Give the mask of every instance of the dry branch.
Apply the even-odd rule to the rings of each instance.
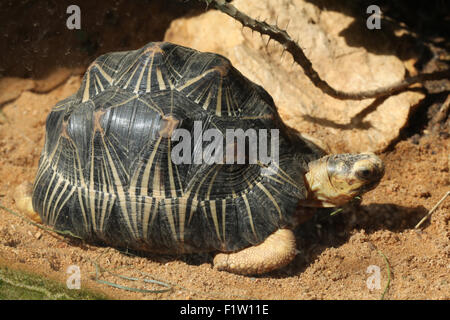
[[[303,69],[307,77],[319,88],[325,93],[335,98],[343,100],[359,100],[373,98],[385,97],[405,90],[412,85],[416,83],[422,83],[425,81],[446,79],[450,79],[450,69],[431,73],[423,73],[413,77],[408,77],[403,80],[388,86],[383,87],[373,90],[358,92],[345,92],[332,88],[327,82],[320,78],[319,74],[315,71],[311,63],[304,53],[302,49],[289,35],[286,31],[281,29],[276,25],[272,25],[265,22],[254,19],[243,13],[231,4],[224,0],[203,0],[203,1],[238,21],[244,26],[258,32],[262,35],[269,35],[269,41],[273,39],[283,46],[284,50],[291,53],[295,62],[299,64]]]

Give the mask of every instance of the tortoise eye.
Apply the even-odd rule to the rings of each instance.
[[[367,169],[363,169],[358,172],[358,176],[359,176],[364,179],[366,179],[370,178],[372,172],[370,171],[372,170]]]

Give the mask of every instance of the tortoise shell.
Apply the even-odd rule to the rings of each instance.
[[[90,65],[76,94],[60,102],[53,108],[46,121],[46,137],[33,190],[33,206],[44,222],[58,230],[68,231],[81,238],[118,247],[169,253],[212,251],[234,251],[260,243],[279,228],[294,226],[297,205],[306,195],[304,179],[307,163],[324,155],[313,145],[294,134],[281,122],[271,97],[263,88],[250,81],[231,65],[230,61],[221,55],[201,52],[172,43],[150,43],[139,50],[106,54],[99,57]],[[269,142],[272,129],[279,129],[279,160],[273,173],[260,163],[195,163],[211,143],[194,136],[195,125],[201,123],[201,132],[214,128],[225,134],[227,129],[267,129]],[[179,142],[171,138],[175,129],[184,129],[191,134],[192,153],[186,157],[193,163],[173,163],[172,153]]]

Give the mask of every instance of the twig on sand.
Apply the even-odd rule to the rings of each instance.
[[[424,221],[430,217],[431,215],[439,206],[450,194],[450,191],[447,191],[447,192],[435,205],[427,214],[426,216],[421,219],[419,223],[415,226],[415,229],[418,229]]]
[[[385,295],[387,292],[389,288],[391,279],[391,274],[389,262],[387,258],[382,251],[381,251],[377,249],[378,253],[384,258],[386,264],[388,276],[388,279],[384,290],[380,298],[380,300],[384,300]]]

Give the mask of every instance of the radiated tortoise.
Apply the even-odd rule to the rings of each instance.
[[[172,43],[151,43],[138,50],[105,54],[96,59],[85,73],[81,87],[76,94],[60,102],[53,108],[46,121],[46,138],[30,200],[29,210],[34,210],[43,222],[58,230],[68,231],[88,241],[112,246],[160,253],[219,252],[214,259],[214,268],[242,274],[260,274],[279,268],[289,263],[297,253],[293,230],[308,207],[338,206],[375,187],[383,176],[384,168],[380,159],[372,153],[326,155],[319,147],[287,127],[281,121],[271,96],[261,87],[250,81],[231,65],[228,59],[218,54],[204,53]],[[272,156],[265,162],[254,155],[261,155],[261,141],[269,144],[265,151]],[[230,131],[236,133],[236,138],[220,140],[216,134],[221,133],[225,138]],[[264,138],[254,142],[252,132]],[[244,139],[239,140],[239,133],[244,133]]]

